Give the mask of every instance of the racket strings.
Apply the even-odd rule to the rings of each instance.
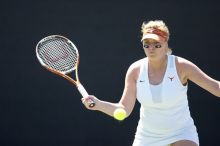
[[[58,71],[67,73],[75,69],[77,63],[78,55],[78,51],[69,43],[65,40],[59,38],[55,38],[46,41],[39,45],[39,47],[38,52],[40,57],[45,64],[51,68]]]

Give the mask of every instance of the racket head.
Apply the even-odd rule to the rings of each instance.
[[[77,69],[77,68],[79,61],[79,53],[75,44],[65,37],[60,35],[51,35],[42,39],[37,43],[36,48],[36,55],[41,65],[45,67],[49,70],[56,73],[61,74],[67,74]]]

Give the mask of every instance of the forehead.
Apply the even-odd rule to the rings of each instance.
[[[143,43],[151,44],[160,43],[160,42],[153,39],[146,39],[142,41],[144,42]]]

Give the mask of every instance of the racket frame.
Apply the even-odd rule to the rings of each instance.
[[[63,36],[59,35],[50,35],[52,36],[48,36],[40,40],[36,46],[36,55],[38,60],[42,66],[51,72],[63,77],[76,86],[78,90],[81,94],[83,97],[87,97],[89,95],[88,93],[80,82],[78,74],[79,57],[79,53],[77,48],[74,43],[73,43],[67,38]],[[65,39],[67,43],[68,43],[72,46],[73,46],[77,53],[77,60],[75,66],[67,71],[64,72],[58,71],[50,67],[44,63],[40,56],[38,52],[39,45],[43,42],[47,40],[51,39],[54,38],[60,38]],[[90,100],[88,101],[89,107],[94,107],[95,105],[94,101]],[[75,80],[68,75],[69,74],[74,71],[75,69],[75,76],[76,80]]]

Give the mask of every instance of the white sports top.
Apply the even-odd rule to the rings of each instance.
[[[174,135],[180,134],[182,131],[188,127],[192,127],[196,129],[194,125],[193,119],[191,117],[188,105],[187,94],[187,86],[183,86],[178,76],[175,63],[175,56],[171,55],[168,55],[168,59],[166,71],[163,78],[162,82],[158,85],[150,85],[148,75],[148,58],[141,59],[141,64],[140,73],[138,78],[136,88],[137,86],[137,100],[141,103],[140,114],[140,119],[138,125],[136,134],[135,139],[145,140],[147,145],[148,146],[151,142],[155,141],[159,142],[165,140],[164,146],[167,142],[166,139],[173,139],[169,141],[175,141]],[[163,142],[159,144],[155,144],[157,145],[163,144]]]
[[[161,92],[162,84],[156,85],[149,84],[150,86],[151,93],[152,95],[152,99],[154,103],[161,103],[162,101],[161,96]]]

